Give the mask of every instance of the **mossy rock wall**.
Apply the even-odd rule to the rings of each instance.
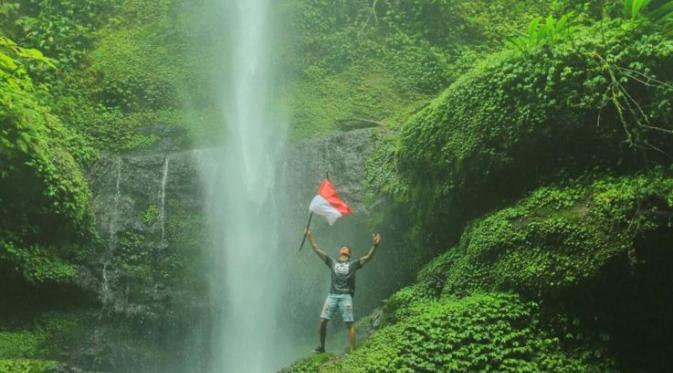
[[[569,39],[525,53],[510,49],[492,57],[463,76],[402,127],[374,156],[368,172],[370,184],[412,213],[410,220],[415,236],[430,236],[432,246],[457,240],[462,224],[544,183],[581,174],[593,168],[631,170],[643,167],[646,159],[650,162],[667,162],[661,152],[670,153],[672,145],[664,131],[670,130],[673,116],[670,85],[652,86],[643,83],[633,74],[644,74],[664,82],[672,80],[673,43],[663,34],[624,29],[618,21],[607,22],[579,30]],[[642,112],[629,112],[623,99],[627,94],[638,102]],[[645,116],[651,127],[661,127],[661,131],[643,126]],[[624,91],[614,92],[615,86],[623,87]]]
[[[667,337],[673,330],[673,298],[666,289],[673,285],[673,277],[666,270],[673,262],[670,251],[673,181],[671,170],[660,169],[640,175],[624,177],[602,177],[575,181],[566,186],[542,187],[516,203],[472,222],[457,245],[431,262],[419,272],[417,284],[396,293],[386,301],[384,325],[353,354],[323,362],[302,361],[288,371],[350,372],[481,371],[582,372],[633,371],[664,372],[673,365],[670,357],[673,347]]]
[[[104,322],[96,330],[103,345],[101,352],[92,368],[119,371],[152,369],[157,366],[168,368],[182,367],[186,371],[206,362],[204,356],[209,350],[196,342],[207,335],[209,287],[206,275],[209,271],[207,222],[198,166],[198,152],[103,157],[88,173],[95,196],[93,203],[98,219],[99,231],[105,242],[104,253],[94,265],[100,276],[98,284]]]
[[[665,268],[673,262],[670,253],[673,185],[666,155],[673,149],[670,81],[673,46],[668,38],[651,28],[607,20],[602,23],[577,28],[571,37],[525,51],[510,48],[493,56],[458,79],[443,94],[398,129],[388,133],[368,164],[367,174],[373,190],[371,202],[383,206],[381,224],[400,219],[408,223],[401,238],[418,249],[436,253],[440,245],[453,246],[419,272],[416,284],[396,293],[385,302],[383,327],[354,353],[323,362],[307,359],[288,369],[298,371],[510,371],[633,371],[664,372],[671,369],[673,345],[665,336],[673,332],[673,299],[666,290],[673,282]],[[484,330],[499,335],[527,336],[513,345],[491,346],[503,340],[493,336],[481,339]],[[531,316],[524,321],[496,320],[523,303],[532,307],[515,314]],[[505,364],[502,356],[492,357],[493,352],[509,351],[512,346],[516,357]],[[480,314],[490,302],[504,301],[488,315]],[[458,325],[443,324],[443,314],[462,319]],[[647,76],[659,83],[643,82],[636,76]],[[449,336],[466,337],[457,342]],[[628,110],[636,101],[638,110]]]

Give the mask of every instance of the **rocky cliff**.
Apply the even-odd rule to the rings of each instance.
[[[209,349],[209,324],[215,314],[209,284],[217,268],[211,268],[212,247],[207,230],[208,189],[200,181],[216,160],[212,148],[192,151],[103,157],[88,172],[94,196],[93,202],[97,225],[105,248],[92,266],[98,282],[87,285],[96,289],[102,308],[94,339],[100,344],[93,368],[117,371],[136,369],[143,371],[163,371],[169,368],[179,372],[201,371],[207,368]],[[334,255],[339,244],[354,245],[356,255],[363,255],[368,248],[370,229],[368,225],[370,214],[365,205],[366,193],[364,182],[366,161],[379,139],[378,130],[370,128],[335,133],[327,137],[291,144],[277,169],[278,200],[285,217],[280,234],[281,243],[287,246],[287,257],[280,260],[289,269],[302,267],[302,271],[291,270],[288,295],[292,310],[286,313],[286,321],[297,326],[297,335],[292,337],[306,344],[314,342],[313,325],[328,285],[326,271],[307,246],[301,252],[297,251],[308,213],[307,206],[320,180],[328,173],[345,200],[353,206],[354,214],[331,227],[320,220],[314,220],[314,230],[323,248]],[[380,301],[413,277],[414,264],[404,260],[403,244],[397,245],[391,240],[360,278],[359,310],[362,315],[377,306]],[[395,279],[384,282],[379,280],[384,273]]]

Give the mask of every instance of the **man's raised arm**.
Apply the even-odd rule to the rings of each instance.
[[[372,234],[372,245],[368,253],[364,256],[359,259],[360,265],[361,266],[362,266],[370,260],[373,256],[381,241],[381,235],[378,233],[374,233],[376,234]]]
[[[312,235],[310,229],[306,229],[305,234],[308,238],[312,249],[324,262],[326,260],[327,254],[319,248],[315,240]]]

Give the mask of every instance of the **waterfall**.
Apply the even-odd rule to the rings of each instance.
[[[122,172],[122,159],[117,157],[116,167],[115,188],[115,192],[113,198],[113,207],[108,229],[109,236],[108,237],[108,248],[110,251],[114,251],[116,244],[116,239],[117,225],[119,217],[119,207],[121,196],[121,190],[120,188]]]
[[[221,0],[235,16],[230,34],[231,56],[229,76],[226,87],[224,146],[208,161],[202,160],[203,181],[207,184],[206,204],[210,209],[211,236],[215,250],[214,254],[215,272],[212,286],[217,319],[214,332],[212,372],[268,372],[277,370],[289,361],[286,350],[291,343],[284,332],[285,325],[278,323],[280,311],[288,307],[282,302],[286,282],[278,240],[278,222],[280,217],[274,197],[276,166],[284,153],[285,123],[270,105],[273,76],[270,66],[270,14],[271,0]]]
[[[112,209],[108,226],[108,237],[107,246],[108,254],[103,264],[102,274],[101,295],[101,300],[103,304],[107,304],[112,296],[109,285],[108,266],[112,254],[116,248],[117,242],[116,233],[117,235],[117,226],[119,218],[119,212],[121,196],[122,158],[117,158],[115,174],[115,186],[112,204]]]
[[[168,177],[169,165],[169,158],[167,155],[164,159],[162,175],[160,193],[159,197],[160,201],[159,221],[161,233],[160,240],[160,246],[162,249],[166,247],[165,234],[165,207],[166,185]]]

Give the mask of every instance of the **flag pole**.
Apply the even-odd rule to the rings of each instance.
[[[299,248],[299,251],[301,251],[304,245],[306,240],[307,234],[306,234],[311,224],[313,213],[312,211],[309,215],[309,217],[308,222],[306,226],[306,230]]]
[[[303,238],[299,248],[299,251],[301,251],[305,243],[307,234],[306,234],[310,227],[313,215],[313,212],[310,212],[304,235],[303,234]],[[329,179],[329,171],[327,171],[325,177],[328,181]]]

